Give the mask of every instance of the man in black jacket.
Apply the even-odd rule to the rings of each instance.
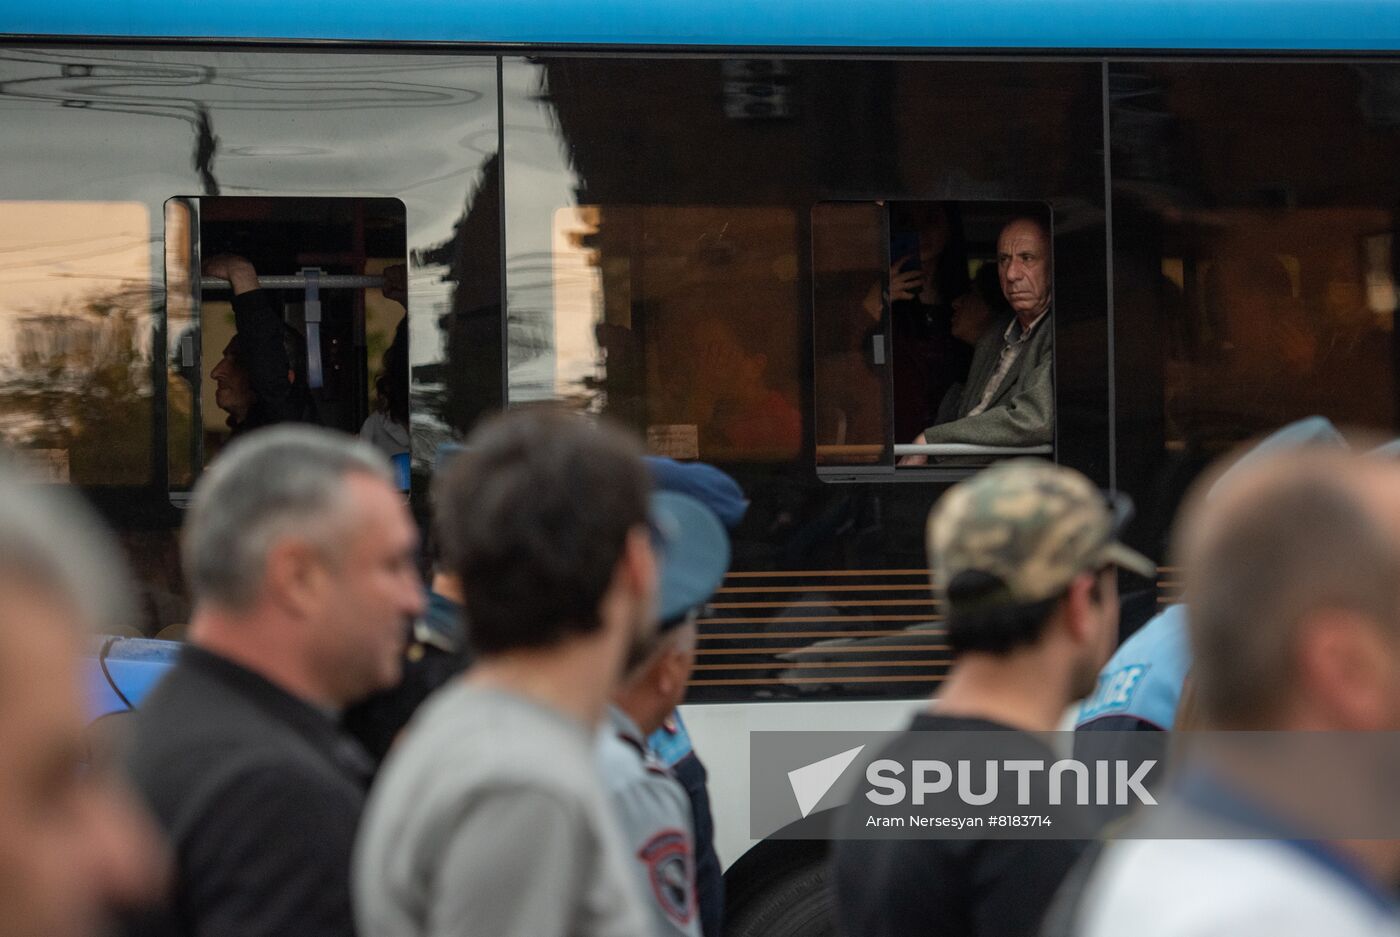
[[[235,442],[197,484],[183,539],[183,562],[196,602],[187,644],[178,662],[137,713],[129,773],[174,846],[176,865],[172,901],[132,927],[139,935],[342,936],[353,934],[349,888],[350,854],[372,764],[361,747],[338,729],[340,709],[399,678],[406,622],[422,611],[422,591],[415,564],[417,533],[384,456],[368,444],[313,427],[284,425]]]
[[[286,325],[270,294],[260,288],[255,267],[243,257],[225,254],[212,257],[203,263],[203,274],[231,281],[236,333],[223,350],[222,357],[209,374],[216,384],[215,403],[229,414],[227,424],[235,436],[259,427],[289,421],[314,422],[314,408],[304,376],[305,357],[304,342],[300,334]]]

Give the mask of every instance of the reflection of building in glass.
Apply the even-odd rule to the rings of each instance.
[[[431,318],[440,331],[443,352],[440,360],[413,358],[429,362],[413,366],[413,405],[415,452],[428,459],[436,452],[437,443],[454,433],[465,435],[482,416],[502,406],[501,274],[500,261],[501,218],[499,158],[493,154],[480,165],[478,180],[466,197],[465,205],[449,239],[415,251],[411,261],[415,271],[439,271],[443,282],[450,285],[450,304]],[[429,445],[419,445],[419,436]]]
[[[799,140],[799,132],[781,121],[729,118],[712,98],[723,82],[716,62],[664,70],[665,80],[628,83],[649,104],[687,110],[706,97],[690,121],[635,122],[635,102],[607,91],[608,82],[584,81],[565,61],[508,70],[507,87],[531,88],[531,117],[510,127],[539,127],[561,137],[563,159],[547,184],[540,184],[540,167],[508,163],[508,193],[522,193],[507,224],[510,300],[511,400],[560,399],[619,418],[647,435],[656,450],[686,457],[763,461],[796,457],[802,438],[799,382],[800,210],[790,204],[736,204],[732,194],[747,182],[732,175],[732,150],[746,145],[755,126]],[[644,162],[648,153],[695,156],[683,175]],[[613,78],[621,81],[641,63],[620,63]],[[690,71],[707,78],[694,85],[675,81]],[[546,212],[554,224],[546,231],[535,212]]]
[[[9,447],[33,452],[41,471],[81,484],[105,486],[141,484],[150,480],[153,467],[150,352],[149,224],[144,207],[132,202],[0,202],[0,255],[7,261],[0,265],[0,434]]]

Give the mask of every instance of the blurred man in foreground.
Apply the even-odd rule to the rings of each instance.
[[[1330,935],[1334,937],[1400,933],[1392,884],[1400,878],[1400,841],[1330,836],[1325,829],[1350,813],[1354,795],[1380,790],[1375,819],[1393,818],[1394,777],[1386,777],[1388,733],[1373,740],[1325,734],[1400,731],[1400,470],[1390,463],[1337,453],[1295,452],[1232,469],[1206,500],[1199,489],[1177,533],[1178,562],[1185,565],[1197,727],[1220,730],[1289,733],[1227,742],[1231,757],[1185,758],[1177,802],[1147,815],[1134,835],[1159,838],[1127,839],[1108,845],[1082,891],[1064,896],[1068,909],[1050,932],[1102,937],[1131,932],[1137,937]],[[1340,773],[1321,790],[1313,786],[1311,748],[1332,739],[1344,742],[1335,751],[1363,768]],[[1262,760],[1264,739],[1273,739],[1293,762]],[[1393,835],[1394,824],[1378,823],[1360,835]]]
[[[7,477],[0,479],[0,699],[0,739],[4,739],[4,757],[0,761],[0,935],[8,937],[76,937],[98,933],[105,911],[151,898],[159,888],[161,863],[154,828],[127,795],[104,773],[83,770],[86,713],[79,685],[79,655],[89,633],[120,621],[123,604],[115,554],[107,546],[106,535],[68,500]]]
[[[1177,602],[1163,609],[1123,643],[1100,673],[1096,691],[1081,705],[1076,732],[1111,732],[1118,741],[1104,745],[1096,738],[1095,749],[1102,758],[1115,745],[1122,746],[1126,758],[1132,746],[1131,739],[1120,733],[1170,731],[1175,725],[1191,665],[1186,604]],[[1322,416],[1312,416],[1287,425],[1269,435],[1240,457],[1231,471],[1242,471],[1254,460],[1303,449],[1346,450],[1348,443],[1332,423]]]
[[[708,789],[708,771],[692,743],[680,713],[677,709],[647,740],[648,745],[669,767],[688,795],[691,805],[695,850],[695,877],[701,930],[705,937],[722,937],[725,900],[723,870],[714,845],[715,831]],[[734,479],[722,471],[705,463],[675,461],[664,457],[648,456],[646,460],[658,492],[673,492],[693,497],[714,513],[731,533],[744,519],[749,503],[742,489]]]

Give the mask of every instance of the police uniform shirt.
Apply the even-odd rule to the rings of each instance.
[[[694,886],[695,876],[691,807],[685,791],[657,755],[647,745],[636,723],[616,707],[610,707],[609,721],[599,748],[599,770],[622,832],[629,865],[644,900],[652,912],[656,934],[698,937],[701,933]]]
[[[689,797],[694,835],[696,900],[700,917],[700,926],[704,937],[722,937],[725,899],[723,872],[714,844],[714,825],[707,784],[708,776],[707,769],[693,748],[681,714],[677,709],[646,741],[652,750],[666,765]]]
[[[1095,731],[1171,730],[1174,725],[1186,677],[1191,664],[1186,607],[1177,603],[1165,609],[1125,641],[1101,671],[1096,689],[1082,705],[1076,729]]]
[[[396,740],[424,701],[436,690],[469,668],[471,657],[466,645],[462,606],[435,592],[429,591],[424,613],[412,623],[405,649],[400,682],[392,688],[375,693],[346,711],[342,723],[344,729],[357,739],[377,763],[381,763]]]

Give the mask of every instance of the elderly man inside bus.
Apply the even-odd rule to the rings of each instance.
[[[977,342],[967,384],[959,391],[955,387],[956,400],[945,400],[939,411],[946,420],[928,428],[911,442],[917,444],[960,443],[1000,447],[1021,447],[1049,444],[1053,437],[1052,329],[1049,322],[1052,305],[1053,265],[1050,235],[1044,221],[1029,216],[1014,218],[1003,227],[997,241],[997,262],[1001,289],[1015,316],[1003,332],[990,331]],[[900,465],[927,465],[928,455],[910,455],[900,459]]]

